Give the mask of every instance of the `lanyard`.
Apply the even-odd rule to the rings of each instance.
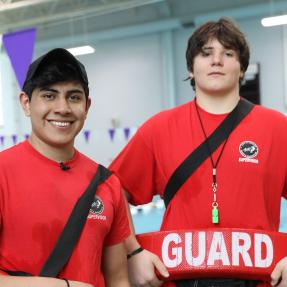
[[[212,154],[209,141],[199,112],[197,103],[195,98],[195,105],[197,114],[203,134],[204,134],[206,145],[208,150],[208,154],[211,162],[212,168],[212,186],[213,200],[211,205],[212,207],[212,223],[214,224],[218,224],[219,222],[219,205],[217,199],[217,167],[222,155],[229,137],[231,133],[229,133],[223,144],[218,157],[216,161],[214,162],[212,155]]]

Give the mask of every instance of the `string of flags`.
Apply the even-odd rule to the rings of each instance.
[[[109,140],[112,142],[119,140],[123,140],[128,141],[136,131],[138,129],[134,127],[126,127],[124,128],[111,128],[107,130],[101,130],[103,131],[97,130],[83,130],[79,136],[80,138],[82,135],[82,139],[84,139],[85,143],[89,143],[92,138],[94,137],[98,138],[102,138],[106,136],[108,136]],[[0,133],[0,146],[4,147],[8,141],[10,144],[14,145],[20,142],[29,138],[29,134],[27,132],[26,134],[18,135],[20,134],[2,135]]]
[[[22,30],[10,33],[0,34],[0,47],[3,46],[4,47],[9,58],[13,69],[15,73],[18,84],[20,88],[22,87],[25,79],[28,68],[32,60],[34,47],[36,38],[37,30],[36,28],[31,28]],[[105,137],[107,134],[111,142],[119,140],[128,140],[133,134],[138,129],[134,128],[127,127],[123,128],[111,128],[106,131],[84,130],[82,133],[84,141],[88,143],[92,137]],[[18,135],[20,134],[2,135],[0,133],[0,149],[9,146],[14,145],[28,138],[30,134]]]
[[[22,87],[25,79],[28,68],[32,60],[37,31],[35,27],[28,29],[17,31],[10,33],[4,33],[1,38],[2,45],[5,49],[10,61],[12,67],[15,73],[18,84],[20,88]]]

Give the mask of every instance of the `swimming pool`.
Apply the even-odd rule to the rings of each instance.
[[[133,217],[134,222],[135,226],[135,230],[137,234],[142,233],[148,232],[155,231],[159,230],[164,212],[164,208],[162,204],[158,204],[158,208],[155,205],[149,208],[143,206],[137,209],[137,212],[134,212]],[[287,202],[286,200],[282,200],[281,207],[280,229],[278,229],[282,232],[287,232]]]

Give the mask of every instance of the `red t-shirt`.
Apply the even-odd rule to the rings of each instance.
[[[217,168],[217,200],[219,204],[219,225],[212,224],[211,215],[213,197],[212,186],[212,166],[209,158],[198,168],[177,193],[166,210],[161,228],[161,230],[191,229],[196,228],[224,227],[278,230],[280,217],[280,202],[282,196],[287,197],[287,119],[283,114],[260,106],[256,106],[230,135]],[[110,167],[119,177],[123,186],[131,194],[131,203],[136,205],[150,202],[153,196],[157,194],[162,196],[168,180],[179,165],[192,151],[205,140],[195,108],[194,101],[188,103],[167,111],[161,112],[147,121],[113,162]],[[208,137],[227,115],[211,114],[199,108],[200,114]],[[215,163],[221,150],[222,144],[212,155]]]
[[[73,159],[66,164],[71,168],[67,171],[61,170],[58,163],[48,159],[39,153],[26,141],[0,153],[0,204],[1,218],[0,253],[0,268],[7,270],[23,271],[37,275],[54,246],[77,200],[85,190],[97,170],[98,164],[77,151]],[[96,286],[104,286],[104,281],[101,269],[102,248],[119,243],[125,239],[130,233],[126,211],[119,181],[116,176],[112,175],[102,184],[97,189],[96,196],[82,233],[69,261],[59,277],[90,283]]]

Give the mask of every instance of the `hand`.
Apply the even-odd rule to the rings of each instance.
[[[155,273],[156,269],[163,277],[168,278],[169,274],[166,268],[159,258],[159,257],[152,253],[144,249],[143,251],[135,255],[128,260],[128,266],[129,278],[132,286],[137,287],[156,287],[160,286],[163,282],[158,279]]]
[[[272,286],[281,287],[287,287],[287,257],[286,257],[282,259],[276,264],[276,265],[271,275],[271,284]]]

